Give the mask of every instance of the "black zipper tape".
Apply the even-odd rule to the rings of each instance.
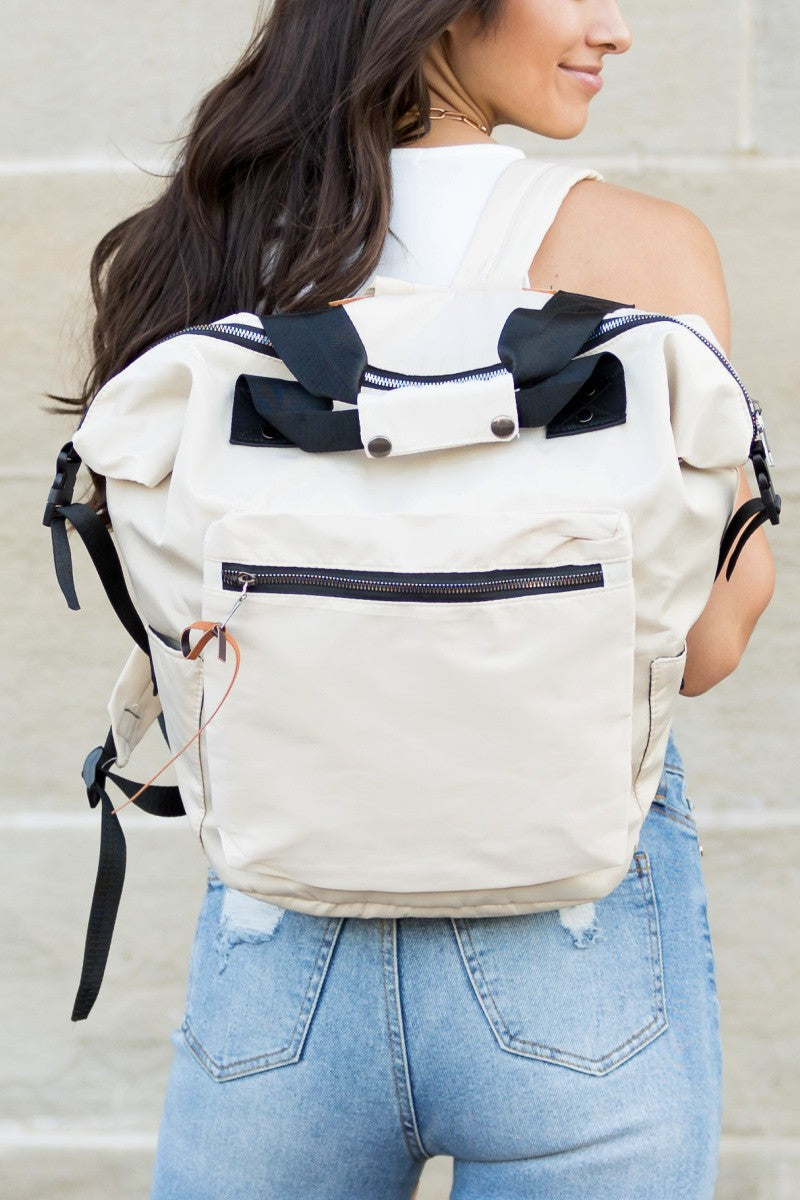
[[[224,591],[238,591],[247,583],[248,594],[261,593],[332,596],[389,601],[480,602],[522,595],[548,594],[601,588],[605,585],[602,564],[572,565],[486,571],[482,572],[404,573],[347,570],[339,569],[257,565],[226,562],[222,564],[222,586]]]

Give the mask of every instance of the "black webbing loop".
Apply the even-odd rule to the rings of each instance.
[[[355,404],[367,360],[366,350],[357,331],[343,306],[329,306],[320,311],[290,314],[269,314],[261,317],[262,324],[277,353],[302,387],[315,396]]]
[[[498,340],[498,356],[512,373],[517,388],[545,380],[561,372],[578,353],[607,313],[625,306],[619,302],[559,291],[540,309],[516,308],[507,318]]]
[[[765,511],[764,506],[760,498],[756,497],[745,502],[733,515],[726,529],[722,539],[715,578],[719,575],[726,560],[734,546],[739,535],[752,517]]]
[[[150,784],[142,795],[133,801],[135,806],[150,815],[169,818],[181,817],[185,815],[185,809],[178,788],[174,786]],[[108,771],[107,778],[112,781],[130,801],[143,786],[140,782],[129,780]]]
[[[56,475],[47,502],[43,523],[51,529],[54,565],[59,585],[69,607],[76,611],[80,607],[74,584],[71,550],[65,522],[71,523],[83,542],[91,558],[107,596],[119,620],[137,645],[149,656],[149,646],[145,628],[130,596],[116,548],[106,525],[94,510],[87,505],[71,502],[81,460],[70,442],[59,453]]]
[[[83,775],[90,807],[101,805],[101,834],[98,867],[87,929],[80,981],[71,1016],[72,1021],[84,1020],[89,1014],[97,997],[103,979],[125,877],[126,863],[126,845],[123,831],[105,787],[105,767],[115,760],[116,752],[111,731],[104,746],[92,751],[84,763]]]
[[[744,531],[731,557],[726,570],[726,579],[729,581],[744,547],[749,539],[756,531],[760,526],[770,519],[770,515],[767,509],[765,509],[754,516]]]
[[[230,435],[232,444],[296,447],[311,453],[354,450],[362,447],[357,409],[332,411],[332,401],[343,401],[355,406],[367,362],[366,353],[355,327],[342,307],[333,307],[321,312],[264,316],[261,320],[278,354],[294,375],[297,382],[243,375],[236,383]],[[498,358],[514,377],[520,428],[547,427],[585,387],[590,396],[601,390],[614,395],[613,411],[596,424],[601,428],[625,420],[624,374],[618,361],[609,354],[575,359],[584,344],[607,313],[625,306],[616,301],[559,291],[540,309],[517,308],[506,320],[498,342]]]
[[[298,384],[257,376],[242,375],[237,380],[234,397],[231,440],[239,444],[267,444],[296,447],[306,452],[319,453],[362,449],[362,442],[357,408],[332,411],[328,401],[313,396]],[[520,429],[546,426],[576,401],[605,393],[607,410],[614,409],[614,415],[597,424],[605,426],[625,420],[625,381],[621,363],[614,355],[606,352],[569,361],[556,375],[517,389],[516,396]],[[609,403],[613,391],[614,405]]]
[[[116,759],[116,749],[110,729],[104,746],[95,748],[86,758],[82,772],[90,807],[101,806],[101,832],[98,865],[88,922],[80,981],[72,1012],[72,1022],[87,1019],[97,998],[105,972],[125,877],[127,852],[124,832],[106,789],[106,780],[111,779],[129,799],[143,786],[110,773],[108,769]],[[172,817],[185,815],[177,787],[152,786],[134,804],[153,815]]]
[[[243,409],[255,410],[261,420],[268,428],[263,437],[272,440],[276,432],[288,444],[312,453],[353,450],[362,447],[357,409],[331,411],[330,401],[312,395],[300,385],[265,377],[241,375],[236,383],[234,401],[234,421]]]
[[[107,527],[97,513],[87,505],[74,503],[55,508],[51,527],[54,551],[54,562],[58,579],[68,603],[71,589],[74,602],[70,607],[78,608],[72,580],[71,557],[65,525],[67,519],[81,538],[91,558],[107,596],[118,618],[135,643],[149,656],[149,646],[146,631],[128,591],[119,557]]]
[[[590,398],[613,387],[620,401],[623,420],[625,413],[625,387],[624,372],[620,360],[608,352],[570,360],[560,371],[535,383],[516,387],[516,397],[520,428],[537,428],[551,425],[575,399],[579,406],[584,400],[589,403]]]
[[[80,981],[72,1012],[72,1021],[86,1020],[97,998],[106,967],[125,876],[126,848],[124,833],[106,789],[107,780],[111,780],[130,801],[143,786],[108,771],[118,756],[111,730],[104,745],[93,750],[85,760],[82,773],[90,806],[101,808],[101,833],[98,866],[88,922]],[[70,522],[84,543],[114,611],[133,640],[150,657],[146,629],[130,597],[118,553],[105,523],[89,505],[73,503],[73,494],[81,460],[70,442],[59,453],[56,472],[42,522],[51,529],[54,563],[59,585],[71,610],[80,608],[74,584],[71,550],[65,522]],[[150,814],[167,817],[185,815],[178,787],[150,786],[132,803]],[[166,738],[162,716],[158,719]]]
[[[782,503],[780,495],[775,492],[769,466],[769,456],[763,438],[757,436],[752,442],[750,456],[760,494],[741,505],[733,515],[726,529],[721,543],[715,579],[719,576],[726,559],[731,554],[724,576],[729,581],[745,546],[750,537],[768,520],[774,525],[779,524]]]

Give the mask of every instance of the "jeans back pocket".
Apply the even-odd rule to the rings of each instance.
[[[500,1048],[518,1055],[565,1066],[591,1075],[605,1075],[637,1053],[667,1029],[659,922],[648,854],[637,850],[625,878],[615,890],[598,902],[519,916],[479,918],[452,918],[460,950],[478,1000]]]
[[[213,1079],[220,1081],[246,1076],[299,1060],[343,919],[317,917],[287,909],[228,888],[216,881],[210,883],[200,917],[193,950],[185,1018],[181,1030],[191,1052]]]

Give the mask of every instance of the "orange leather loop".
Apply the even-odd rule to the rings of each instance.
[[[369,298],[373,294],[369,292],[362,295],[335,300],[327,303],[332,307],[346,305],[365,298]]]
[[[198,658],[212,639],[224,638],[226,645],[233,650],[235,661],[234,669],[228,685],[221,699],[214,710],[189,741],[176,753],[129,799],[113,810],[115,814],[134,802],[181,756],[194,744],[217,715],[230,694],[236,681],[241,666],[241,653],[237,643],[220,624],[208,622],[196,622],[187,627],[182,634],[188,639],[189,630],[202,630],[203,635],[194,647],[183,655],[190,661]]]
[[[184,648],[184,656],[190,661],[196,660],[202,653],[211,639],[218,636],[221,626],[217,623],[199,621],[187,626],[183,631],[181,640],[183,647],[189,645],[189,633],[193,630],[203,631],[203,636],[194,647],[187,652]],[[227,641],[231,640],[226,633]]]

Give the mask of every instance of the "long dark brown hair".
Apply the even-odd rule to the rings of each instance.
[[[426,50],[460,14],[475,11],[479,33],[488,33],[498,22],[504,0],[275,0],[237,65],[201,100],[163,192],[153,203],[116,225],[100,241],[91,260],[90,279],[96,313],[92,335],[92,362],[80,397],[67,401],[83,413],[100,387],[154,342],[185,326],[213,321],[236,311],[273,312],[308,311],[357,292],[375,268],[387,233],[391,203],[390,148],[412,142],[430,129],[429,99],[422,66]],[[104,511],[103,480],[95,476],[94,505]]]

